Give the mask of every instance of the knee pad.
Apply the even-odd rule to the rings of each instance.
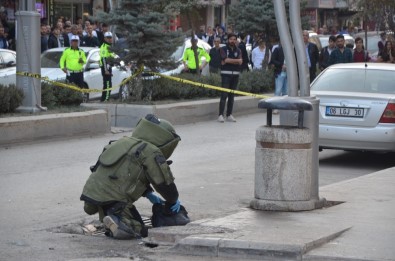
[[[86,202],[85,202],[84,206],[84,210],[88,215],[92,215],[97,213],[98,211],[98,207],[90,203]]]

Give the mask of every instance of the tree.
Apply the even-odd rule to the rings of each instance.
[[[377,21],[376,30],[389,30],[390,28],[394,28],[394,24],[393,17],[395,14],[395,0],[377,0],[373,1],[369,0],[353,0],[352,4],[356,7],[357,10],[361,11],[356,14],[356,18],[362,18],[366,22],[373,21]]]
[[[272,0],[240,0],[238,4],[231,6],[228,20],[228,24],[233,24],[235,29],[239,32],[243,32],[252,35],[256,33],[263,35],[270,36],[278,36],[278,32],[274,9],[274,6]],[[289,21],[289,0],[285,0],[285,4],[287,15]],[[308,28],[308,24],[307,20],[302,18],[302,27]],[[306,5],[306,1],[301,0],[301,10]]]
[[[127,62],[133,62],[139,69],[142,65],[151,70],[157,70],[159,66],[165,66],[172,62],[170,58],[171,54],[183,43],[183,38],[179,32],[172,32],[167,30],[171,16],[163,12],[163,1],[157,0],[120,0],[109,13],[102,12],[98,14],[98,20],[116,27],[116,34],[120,39],[120,43],[114,45],[113,50],[118,53],[124,52],[123,59]]]

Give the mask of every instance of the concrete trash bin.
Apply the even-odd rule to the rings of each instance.
[[[255,173],[255,199],[251,201],[251,207],[260,210],[287,211],[298,211],[315,209],[317,200],[312,198],[312,150],[313,136],[311,130],[307,128],[303,128],[303,116],[304,110],[312,110],[311,104],[304,100],[300,100],[281,98],[273,98],[260,102],[259,107],[268,109],[268,125],[259,127],[256,132]],[[271,114],[273,109],[294,110],[299,110],[299,122],[298,126],[271,126]]]
[[[274,126],[276,127],[261,126],[256,131],[255,171],[255,199],[279,201],[304,201],[310,199],[311,178],[312,136],[308,129],[301,129],[290,127],[286,127]]]

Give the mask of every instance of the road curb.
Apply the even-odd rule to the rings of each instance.
[[[76,136],[93,135],[108,133],[112,127],[131,128],[135,127],[140,119],[150,113],[154,114],[161,118],[168,120],[174,125],[187,124],[209,120],[216,120],[218,116],[219,98],[215,99],[183,102],[169,104],[157,105],[114,104],[112,103],[89,103],[81,104],[81,106],[92,110],[80,112],[38,115],[15,117],[0,118],[0,146],[56,138],[64,138]],[[260,99],[251,97],[235,97],[234,110],[236,116],[259,112],[258,103]]]
[[[109,132],[111,129],[109,113],[105,110],[90,110],[92,111],[53,114],[30,116],[0,118],[0,146],[47,139],[52,138],[61,138],[77,136],[103,134]]]
[[[138,123],[139,119],[150,113],[157,115],[159,118],[163,118],[175,125],[188,124],[201,121],[216,120],[218,116],[219,104],[219,98],[211,99],[156,105],[117,104],[103,103],[90,103],[82,104],[83,107],[108,110],[111,118],[111,126],[116,127],[134,127]],[[258,107],[259,98],[242,96],[240,97],[235,97],[234,108],[234,115],[237,116],[260,112],[261,111]]]

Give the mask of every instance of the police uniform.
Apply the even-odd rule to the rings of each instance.
[[[236,64],[224,63],[221,67],[221,77],[222,87],[233,90],[236,90],[238,83],[241,67],[240,65]],[[223,115],[225,107],[226,99],[228,99],[226,117],[232,115],[234,100],[234,93],[222,92],[221,94],[219,110],[219,115]],[[232,50],[228,43],[226,46],[222,47],[220,52],[222,61],[223,61],[227,58],[236,59],[241,59],[242,57],[241,50],[235,46]]]
[[[62,70],[67,69],[67,74],[66,78],[70,83],[74,83],[81,88],[85,87],[84,86],[83,68],[86,61],[86,57],[85,53],[82,49],[78,48],[74,49],[71,47],[67,47],[63,52],[60,61],[60,67]],[[79,37],[73,34],[71,41],[79,41]]]
[[[133,204],[136,200],[152,191],[151,184],[166,201],[163,207],[170,208],[178,201],[178,191],[174,182],[174,178],[167,161],[181,139],[168,121],[158,119],[153,115],[148,115],[141,119],[130,137],[125,137],[106,146],[104,151],[100,156],[96,167],[86,182],[80,199],[85,201],[84,209],[86,213],[91,215],[99,212],[99,217],[112,237],[119,239],[125,239],[134,238],[146,235],[145,228],[140,216]]]
[[[114,58],[115,54],[109,50],[110,45],[112,44],[105,41],[104,41],[102,45],[100,47],[100,63],[101,71],[103,79],[103,90],[107,91],[103,91],[102,94],[101,101],[105,101],[109,99],[110,98],[111,90],[106,90],[107,89],[113,88],[112,87],[112,63],[108,60],[111,60],[108,58]],[[110,32],[106,32],[104,36],[105,38],[107,37],[111,37],[112,39],[112,33]],[[105,73],[108,72],[108,74]]]
[[[192,47],[188,47],[190,48],[186,48],[183,55],[183,62],[186,63],[187,63],[188,69],[190,73],[196,73],[198,68],[200,67],[196,65],[195,54],[194,49],[193,51]],[[207,65],[210,61],[210,56],[203,48],[197,47],[198,61],[199,62],[201,61],[202,57],[205,57]]]

